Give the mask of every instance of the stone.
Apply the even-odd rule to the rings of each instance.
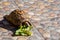
[[[7,7],[2,8],[6,11],[8,11],[10,9]]]
[[[11,23],[17,26],[23,25],[21,24],[24,22],[28,22],[29,24],[29,17],[27,17],[28,15],[25,11],[17,9],[13,11],[10,13],[10,14],[5,16],[5,19],[9,21]]]
[[[0,6],[0,10],[1,9],[4,7]]]
[[[8,31],[6,32],[2,32],[1,36],[9,36],[9,37],[14,33],[12,31]]]
[[[34,15],[34,13],[32,12],[28,12],[29,15]]]
[[[7,6],[10,5],[10,2],[3,2],[3,5]]]
[[[1,40],[14,40],[11,38],[3,37]]]
[[[52,40],[49,38],[45,38],[45,40]]]
[[[1,2],[0,2],[1,5],[3,3]]]
[[[58,24],[59,26],[58,22],[53,22],[52,24],[56,26],[58,29]]]
[[[1,18],[0,16],[0,21],[3,20],[2,16]]]
[[[40,27],[39,31],[43,36],[45,38],[50,38],[50,33],[47,31],[41,28]]]
[[[25,5],[22,4],[18,4],[19,7],[23,7]]]
[[[17,38],[19,39],[17,40],[27,40],[28,38],[29,37],[21,36]]]
[[[39,34],[39,31],[35,28],[32,29],[33,35],[31,37],[30,36],[28,40],[44,40],[43,36],[42,36],[40,32]]]
[[[51,12],[48,17],[49,18],[53,18],[57,16],[54,12]]]
[[[0,17],[3,17],[4,16],[1,12],[0,15]]]
[[[8,36],[8,32],[2,32],[2,35],[0,36]]]
[[[44,9],[46,7],[44,5],[40,5],[40,9]]]
[[[0,35],[1,37],[2,33],[0,30]]]
[[[13,37],[12,36],[13,40],[18,40],[18,37]]]
[[[0,28],[0,31],[5,32],[9,31],[8,30],[3,28]]]
[[[34,21],[39,21],[41,19],[39,17],[34,15],[34,17],[33,15],[31,19],[36,20]]]
[[[51,9],[55,10],[59,10],[59,8],[55,7]]]
[[[54,0],[48,0],[48,2],[54,2]]]
[[[59,40],[60,38],[60,33],[59,33],[54,30],[50,31],[51,38],[50,36],[51,40]]]
[[[56,30],[59,34],[60,32],[60,28],[57,28]]]

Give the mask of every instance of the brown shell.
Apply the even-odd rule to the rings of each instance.
[[[12,11],[10,14],[5,16],[6,20],[7,20],[13,24],[18,26],[22,24],[23,22],[27,21],[27,22],[29,21],[25,19],[27,19],[26,16],[27,12],[26,14],[23,10],[15,9],[17,10]]]

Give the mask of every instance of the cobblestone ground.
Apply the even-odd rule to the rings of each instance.
[[[0,0],[0,40],[60,40],[60,0]],[[7,21],[3,19],[3,16],[7,14],[7,15],[12,11],[16,9],[24,10],[29,14],[30,18],[31,21],[34,26],[33,31],[32,29],[33,33],[33,36],[29,37],[21,36],[13,36],[9,35],[13,33],[11,32],[15,30],[12,29],[15,27],[11,28],[12,27],[8,25],[10,25]]]

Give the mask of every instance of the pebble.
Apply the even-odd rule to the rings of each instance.
[[[33,4],[35,2],[30,2],[28,3]]]
[[[54,2],[54,0],[46,0],[49,2]]]
[[[38,21],[36,20],[40,20],[40,18],[33,18],[33,20]]]
[[[34,15],[34,13],[32,12],[28,12],[29,15]]]
[[[53,11],[57,10],[60,10],[59,8],[55,7],[51,9],[55,10]]]
[[[10,9],[7,7],[2,8],[6,11],[8,11]]]
[[[4,17],[3,16],[2,12],[1,14],[0,12],[0,18]]]
[[[0,10],[1,9],[4,7],[0,6]]]
[[[41,10],[45,8],[45,6],[44,5],[40,5],[40,8]]]
[[[3,5],[7,6],[10,5],[10,2],[3,2]]]
[[[25,5],[22,4],[18,4],[19,7],[23,7]]]
[[[12,36],[13,40],[18,40],[18,37],[13,37]]]
[[[50,13],[48,17],[49,18],[53,18],[58,16],[54,13]]]
[[[56,32],[60,33],[60,28],[55,30],[57,31]]]

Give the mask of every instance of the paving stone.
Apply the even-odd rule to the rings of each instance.
[[[29,37],[20,36],[20,38],[19,36],[17,40],[27,40],[28,38]]]
[[[25,5],[22,4],[18,4],[19,7],[23,7]]]
[[[60,39],[59,35],[60,37],[60,33],[57,32],[53,30],[49,32],[51,32],[51,40],[59,40]]]
[[[7,6],[10,5],[10,2],[3,2],[3,5]]]
[[[0,40],[14,40],[11,38],[3,38]]]
[[[26,12],[28,12],[30,17],[29,18],[30,18],[34,26],[35,24],[37,30],[39,29],[40,30],[39,32],[40,32],[38,35],[37,31],[34,31],[34,33],[36,33],[36,34],[34,34],[35,35],[29,38],[27,38],[27,40],[43,40],[43,38],[45,38],[45,40],[60,40],[60,14],[59,14],[60,12],[59,11],[60,11],[60,0],[0,0],[0,21],[2,21],[3,19],[2,17],[3,17],[3,13],[5,15],[7,14],[8,15],[12,11],[16,9],[20,9],[23,10],[23,9],[26,10]],[[0,22],[0,30],[1,32],[0,32],[0,35],[2,35],[2,32],[7,32],[7,33],[3,33],[3,34],[8,35],[9,31],[7,32],[7,30],[3,28],[1,28],[3,26],[3,24],[6,26],[10,24],[5,21],[3,23]],[[2,40],[17,40],[17,39],[16,39],[12,37],[12,39],[11,38],[8,38],[6,37],[2,39]],[[22,37],[21,38],[19,37],[18,40],[24,40],[25,39],[25,37]],[[40,35],[43,35],[43,37],[40,36]],[[8,28],[12,30],[12,28]],[[1,37],[0,37],[0,40],[1,40]],[[40,39],[41,37],[42,39]],[[18,7],[19,7],[19,8]],[[2,15],[1,14],[2,14]],[[10,27],[10,26],[9,26]],[[54,30],[54,31],[53,31]],[[41,33],[41,34],[40,33]],[[39,35],[40,34],[40,35]],[[50,35],[51,35],[51,36]]]
[[[35,28],[32,29],[33,34],[31,38],[29,39],[32,40],[44,40],[44,37],[40,34],[42,33],[38,33],[40,32]]]
[[[0,9],[4,7],[0,6]]]
[[[0,35],[1,37],[2,33],[0,30]]]
[[[2,16],[1,18],[0,16],[0,21],[3,20]]]
[[[9,34],[6,32],[2,32],[2,35],[0,36],[7,36]]]
[[[2,8],[6,11],[9,11],[9,8],[7,7]]]
[[[60,33],[60,28],[58,28],[57,27],[56,32]]]
[[[39,31],[43,36],[45,38],[50,38],[50,32],[47,31],[41,28],[40,27]]]
[[[32,12],[27,13],[30,15],[34,15],[34,13]]]
[[[0,31],[5,32],[9,31],[8,30],[0,27]]]
[[[9,32],[2,32],[1,36],[10,36],[14,33],[7,31]]]
[[[12,36],[13,40],[18,40],[18,37],[13,37]]]

